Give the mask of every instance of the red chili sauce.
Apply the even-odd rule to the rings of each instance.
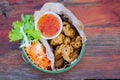
[[[52,14],[46,14],[40,18],[37,24],[38,24],[38,28],[41,32],[43,36],[48,37],[55,36],[53,35],[57,34],[58,30],[59,32],[60,27],[60,23],[58,18]]]

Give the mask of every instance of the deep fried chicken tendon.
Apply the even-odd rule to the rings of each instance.
[[[67,22],[63,22],[63,33],[67,36],[71,38],[73,38],[75,35],[75,31],[72,27],[71,29],[71,25]]]
[[[73,49],[74,48],[70,45],[64,44],[62,45],[61,46],[62,51],[61,49],[61,51],[63,59],[70,63],[71,62],[79,55],[74,54]]]
[[[55,68],[61,68],[64,62],[64,60],[65,59],[61,58],[60,59],[55,61]]]
[[[62,50],[60,46],[57,46],[55,50],[54,56],[56,61],[57,60],[60,59],[62,57],[61,50]]]
[[[71,40],[69,37],[65,37],[64,42],[64,44],[70,44]]]
[[[74,39],[76,40],[71,41],[71,43],[70,44],[74,47],[72,48],[79,49],[82,45],[80,36],[78,36]]]
[[[62,44],[64,40],[65,36],[61,33],[60,35],[50,41],[50,43],[52,46],[56,46]]]
[[[72,55],[74,59],[77,59],[79,55],[78,56],[79,50],[74,50],[73,55]]]
[[[71,23],[64,21],[63,22],[63,29],[61,34],[57,37],[51,40],[50,39],[50,44],[53,48],[55,62],[54,65],[55,63],[55,68],[56,68],[58,69],[63,67],[67,65],[68,64],[69,64],[73,61],[78,58],[80,50],[80,49],[82,45],[81,37],[79,35],[76,31],[73,25],[71,25]]]

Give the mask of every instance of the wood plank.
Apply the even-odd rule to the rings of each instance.
[[[39,80],[37,79],[44,80],[80,80],[80,78],[85,79],[91,79],[89,78],[96,79],[101,79],[109,78],[113,79],[116,78],[120,78],[120,62],[119,64],[120,57],[120,53],[119,55],[120,49],[120,0],[68,0],[64,0],[63,4],[75,14],[84,24],[85,25],[85,29],[84,30],[86,34],[88,40],[87,41],[85,52],[81,60],[75,67],[68,71],[60,74],[51,75],[46,73],[44,73],[35,69],[29,64],[26,63],[22,58],[22,53],[21,49],[18,48],[20,44],[19,42],[9,43],[8,36],[8,34],[12,27],[12,22],[16,20],[20,20],[20,16],[22,13],[27,14],[33,14],[35,10],[39,10],[45,2],[50,1],[50,0],[6,0],[2,0],[0,3],[10,5],[4,8],[6,9],[2,8],[5,6],[1,6],[3,11],[5,10],[6,17],[1,10],[0,15],[0,64],[1,62],[0,69],[0,80],[22,80],[23,78],[27,80]],[[51,0],[53,1],[55,1],[56,0]]]
[[[10,5],[17,5],[22,4],[35,3],[44,3],[48,0],[39,0],[41,1],[37,0],[6,0],[8,1]]]
[[[68,7],[78,18],[79,19],[86,25],[84,26],[91,26],[108,25],[108,26],[110,25],[117,26],[115,25],[120,25],[119,19],[119,15],[120,11],[119,3],[112,3],[113,2],[109,3],[105,5],[105,3],[103,3],[96,5],[90,5],[84,6],[86,5],[80,6],[68,6]],[[14,16],[14,20],[20,18],[20,16],[22,13],[25,14],[33,14],[34,12],[34,10],[39,9],[40,9],[42,5],[41,6],[38,2],[37,4],[35,3],[31,3],[27,4],[27,3],[23,5],[22,4],[18,5],[11,5],[12,9],[12,11],[8,13],[8,19],[5,20],[10,23],[11,24],[13,20],[11,20]],[[3,16],[0,22],[2,22],[4,19],[5,21],[4,17]],[[116,5],[111,7],[110,5],[112,4],[111,3],[113,4]],[[16,11],[17,10],[19,11]]]
[[[78,18],[79,19],[86,25],[88,26],[89,25],[96,25],[97,24],[98,25],[111,23],[112,24],[120,24],[119,19],[119,17],[115,14],[119,14],[120,12],[120,7],[116,9],[116,7],[119,7],[117,6],[116,5],[120,4],[118,3],[115,4],[114,8],[109,8],[110,5],[108,4],[109,5],[105,4],[107,5],[102,4],[91,6],[87,5],[89,6],[73,6],[75,7],[71,6],[68,6],[68,7]]]

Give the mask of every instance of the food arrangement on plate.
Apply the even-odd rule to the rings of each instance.
[[[49,3],[51,2],[44,4],[40,11],[35,11],[34,15],[21,15],[21,21],[17,20],[18,21],[13,22],[13,29],[9,32],[9,36],[10,42],[16,41],[18,40],[22,40],[22,42],[20,46],[21,49],[22,47],[24,57],[33,65],[35,66],[33,67],[39,68],[43,70],[54,71],[63,70],[69,67],[79,61],[83,53],[83,48],[85,41],[86,43],[86,38],[84,33],[83,30],[83,26],[81,22],[66,8],[61,4],[59,3]],[[55,73],[57,73],[56,71]]]

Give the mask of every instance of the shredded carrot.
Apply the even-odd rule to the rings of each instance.
[[[38,42],[33,42],[31,45],[26,47],[25,50],[26,51],[28,55],[31,59],[33,62],[34,63],[38,66],[43,69],[50,69],[50,61],[47,57],[46,52],[46,50],[44,46]]]

